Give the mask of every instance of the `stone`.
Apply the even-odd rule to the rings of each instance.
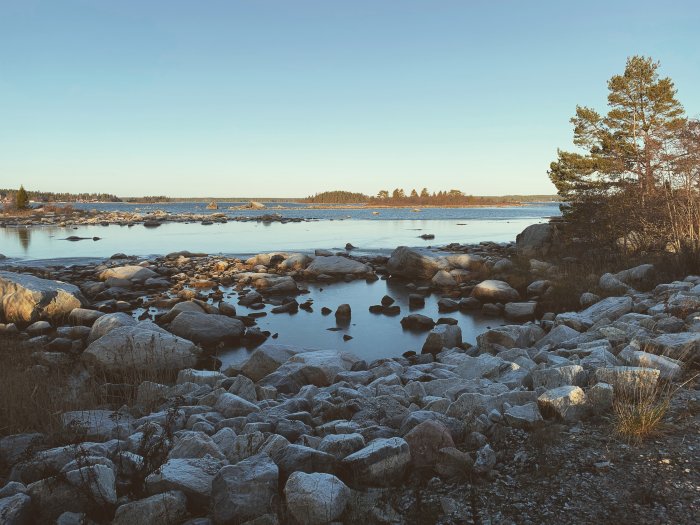
[[[338,460],[342,460],[347,456],[361,449],[365,446],[365,441],[362,435],[357,433],[351,433],[347,434],[330,434],[322,438],[318,446],[318,450],[332,455]]]
[[[373,272],[370,266],[350,258],[341,256],[318,256],[306,267],[306,272],[317,276],[322,274],[335,276],[340,275],[363,275]]]
[[[324,473],[313,473],[295,472],[289,478],[285,486],[284,492],[288,509],[297,522],[312,525],[322,525],[335,521],[343,514],[350,498],[350,489],[339,479],[333,475]]]
[[[700,333],[694,332],[680,332],[678,333],[664,334],[646,342],[642,349],[688,363],[700,362]]]
[[[439,451],[444,448],[454,447],[455,445],[450,433],[446,426],[436,420],[426,420],[415,427],[403,436],[409,446],[412,465],[417,468],[432,468],[437,461]]]
[[[178,372],[176,384],[193,383],[197,385],[206,385],[214,387],[218,381],[224,380],[227,376],[219,372],[207,370],[184,369]]]
[[[600,301],[602,299],[598,295],[588,292],[584,292],[580,297],[579,302],[582,308],[587,308]]]
[[[584,416],[588,408],[586,395],[580,387],[568,385],[549,390],[539,396],[537,403],[542,414],[548,417],[554,417],[569,422],[576,422]]]
[[[150,269],[142,266],[134,265],[127,265],[107,269],[99,274],[99,278],[104,281],[111,278],[118,279],[122,279],[131,281],[144,282],[148,279],[158,277],[157,273]]]
[[[441,478],[451,481],[459,481],[468,479],[472,470],[474,462],[468,454],[453,447],[440,449],[436,459],[435,470]]]
[[[73,309],[82,307],[86,302],[78,287],[59,281],[43,279],[30,275],[4,271],[0,271],[0,318],[4,318],[5,322],[26,324],[42,320],[59,321],[68,316]]]
[[[614,274],[614,277],[621,282],[638,289],[645,290],[653,286],[654,280],[656,277],[656,270],[653,264],[643,264],[636,267],[624,270]]]
[[[294,472],[300,471],[309,473],[314,472],[323,472],[332,473],[336,471],[337,467],[337,459],[332,455],[303,445],[291,444],[281,449],[272,456],[280,470],[280,474],[285,478]]]
[[[281,393],[296,393],[303,385],[314,385],[320,387],[332,385],[339,372],[351,370],[354,363],[360,360],[355,356],[347,352],[341,352],[334,350],[318,350],[298,353],[290,358],[274,372],[260,380],[258,385],[275,387]]]
[[[409,314],[409,315],[401,319],[400,324],[405,329],[420,331],[427,331],[432,329],[435,325],[435,321],[431,318],[427,316],[420,314]]]
[[[612,407],[614,398],[614,390],[612,386],[606,383],[599,382],[592,386],[588,391],[588,398],[590,402],[591,408],[594,413],[599,415],[609,411]]]
[[[596,323],[604,319],[611,321],[615,321],[620,317],[632,311],[633,305],[632,297],[608,297],[596,303],[579,313],[569,312],[557,315],[555,319],[555,324],[559,325],[564,324],[578,331],[585,331]]]
[[[599,382],[606,383],[612,386],[616,393],[624,393],[633,394],[637,392],[649,391],[655,388],[661,372],[657,369],[651,368],[624,366],[614,366],[610,367],[598,368],[595,372],[595,379]]]
[[[556,227],[552,224],[545,223],[541,224],[534,224],[529,226],[516,236],[516,249],[520,255],[527,258],[536,257],[544,257],[551,253],[555,247],[558,238]]]
[[[537,302],[510,302],[505,305],[504,311],[504,315],[507,319],[523,321],[532,320],[534,319],[537,306]]]
[[[536,369],[531,372],[532,382],[535,389],[542,387],[548,390],[568,385],[584,387],[588,381],[588,375],[582,366],[578,365],[567,365],[552,368]]]
[[[543,419],[539,410],[537,403],[532,402],[524,405],[510,407],[505,410],[503,415],[506,423],[511,427],[526,430],[531,430],[538,427],[543,423]]]
[[[38,448],[41,448],[45,440],[45,436],[40,433],[24,433],[11,435],[0,438],[0,464],[8,466],[12,466],[26,456],[32,451]]]
[[[163,493],[154,495],[146,498],[121,505],[116,510],[112,525],[144,525],[149,524],[178,525],[187,517],[187,500],[185,494],[180,491],[168,491]]]
[[[349,304],[341,304],[337,309],[335,313],[336,319],[340,321],[346,321],[351,319],[351,309]]]
[[[111,439],[124,439],[133,433],[133,420],[130,415],[108,410],[84,410],[80,411],[65,412],[61,417],[61,422],[64,430],[68,434],[83,440],[98,441],[107,441]]]
[[[544,330],[540,327],[531,323],[523,325],[507,325],[488,330],[477,337],[477,345],[484,351],[490,352],[496,349],[496,347],[513,348],[525,348],[533,346],[539,340],[544,336]]]
[[[460,347],[462,343],[462,335],[461,328],[456,325],[450,325],[444,324],[442,325],[437,325],[428,335],[422,349],[422,353],[431,353],[435,354],[441,352],[445,348],[449,349],[451,348]]]
[[[0,499],[0,522],[4,525],[27,525],[31,522],[30,518],[31,514],[31,497],[23,493],[19,493],[12,496]]]
[[[552,282],[548,280],[538,280],[529,284],[526,291],[528,297],[539,296],[543,296],[552,285]]]
[[[498,280],[485,280],[478,284],[472,291],[472,297],[473,297],[483,302],[499,302],[501,303],[516,302],[520,299],[519,293],[506,282]]]
[[[410,447],[404,439],[395,437],[393,438],[379,438],[372,441],[364,448],[346,457],[342,462],[348,473],[351,480],[356,484],[362,486],[391,486],[401,482],[411,460]]]
[[[604,292],[617,295],[624,294],[630,291],[632,289],[629,286],[618,279],[610,273],[604,273],[600,278],[598,283],[598,287]]]
[[[478,474],[485,474],[491,471],[495,465],[497,460],[495,452],[488,443],[477,451],[476,459],[472,468],[473,471]]]
[[[207,505],[212,492],[212,481],[224,464],[219,460],[207,456],[203,458],[184,458],[170,459],[155,472],[146,477],[145,484],[147,492],[151,494],[155,494],[173,490],[178,490],[184,492],[188,499],[198,505]]]
[[[243,334],[245,330],[244,324],[240,320],[221,315],[200,313],[196,312],[182,312],[169,324],[169,331],[178,336],[196,343],[207,345],[214,345],[223,342],[233,342],[238,340]]]
[[[429,255],[429,252],[410,248],[405,246],[398,246],[392,253],[386,265],[387,270],[393,275],[401,276],[411,279],[428,280],[432,279],[439,270],[447,268],[447,263]]]
[[[241,523],[258,518],[266,514],[274,512],[273,502],[277,494],[279,473],[278,467],[267,454],[259,454],[250,457],[234,465],[225,466],[217,473],[212,482],[211,499],[212,516],[215,524]]]
[[[68,321],[74,325],[85,326],[91,327],[97,319],[105,315],[104,313],[96,310],[87,309],[83,308],[74,308],[70,313],[68,317]]]
[[[189,458],[202,458],[208,455],[215,459],[222,460],[222,461],[227,459],[218,445],[214,442],[213,438],[203,432],[193,431],[187,431],[178,434],[175,440],[175,444],[168,454],[168,459]]]
[[[457,281],[455,279],[450,273],[445,270],[439,270],[433,277],[431,280],[432,284],[437,287],[452,287],[457,285]]]
[[[225,418],[231,418],[241,416],[245,416],[253,412],[257,412],[260,410],[258,406],[234,394],[228,392],[221,395],[214,406],[214,409],[222,414]]]
[[[106,371],[110,373],[122,373],[129,372],[136,368],[148,368],[166,371],[170,370],[175,371],[184,368],[192,368],[196,363],[202,351],[191,342],[171,334],[154,331],[141,326],[124,326],[112,330],[89,345],[82,355],[82,359],[86,364]]]
[[[96,340],[110,332],[113,329],[125,326],[135,326],[138,321],[126,313],[120,312],[104,314],[94,321],[87,340],[88,344]]]
[[[241,368],[242,373],[252,380],[256,382],[275,371],[290,358],[303,350],[283,345],[263,344],[255,350]]]
[[[636,367],[652,368],[659,370],[661,379],[670,380],[677,378],[682,372],[682,364],[678,361],[661,355],[657,355],[637,350],[633,346],[629,345],[618,354],[618,357],[622,359],[629,365]]]

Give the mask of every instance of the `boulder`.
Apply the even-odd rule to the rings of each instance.
[[[178,336],[198,344],[213,345],[223,342],[230,342],[237,341],[245,333],[245,327],[243,323],[237,319],[231,318],[223,315],[209,314],[194,312],[182,312],[169,324],[169,331]]]
[[[124,439],[133,433],[133,420],[131,416],[110,410],[83,410],[62,413],[61,420],[64,431],[68,434],[83,440],[98,441],[107,441],[111,439]]]
[[[212,516],[215,524],[242,523],[273,512],[273,506],[274,500],[277,495],[279,471],[277,466],[267,454],[260,454],[250,457],[234,465],[225,466],[217,473],[212,482],[211,499]]]
[[[542,387],[549,390],[563,386],[571,385],[584,387],[587,383],[588,379],[587,373],[581,365],[566,365],[554,368],[536,369],[531,372],[533,388]]]
[[[269,344],[263,344],[255,350],[241,368],[243,374],[256,382],[275,371],[292,356],[304,350],[290,346]]]
[[[393,275],[397,275],[411,279],[430,280],[439,270],[447,268],[447,263],[432,256],[427,252],[410,248],[405,246],[400,246],[393,251],[386,265],[387,270]]]
[[[417,468],[432,468],[436,463],[441,449],[448,447],[454,447],[455,445],[450,433],[446,426],[436,420],[426,420],[413,428],[404,437],[409,446],[411,459],[413,466]]]
[[[628,285],[624,283],[610,273],[604,273],[600,278],[598,283],[598,287],[604,292],[611,294],[618,294],[616,295],[624,294],[630,291],[631,289]]]
[[[585,331],[596,323],[604,319],[614,321],[620,317],[632,311],[633,305],[632,297],[608,297],[592,305],[580,312],[568,312],[557,315],[554,321],[556,325],[565,325],[578,331]]]
[[[523,256],[527,258],[545,256],[552,252],[557,240],[556,228],[553,224],[546,223],[542,224],[534,224],[524,229],[516,238],[516,250]]]
[[[506,282],[498,280],[485,280],[478,284],[472,291],[472,297],[473,297],[483,302],[502,302],[500,303],[517,302],[520,298],[519,293]]]
[[[539,426],[544,422],[537,404],[538,403],[532,402],[524,405],[508,407],[503,414],[506,423],[511,427],[526,430],[531,430]]]
[[[523,321],[534,319],[537,306],[537,302],[510,302],[505,305],[504,311],[504,315],[507,319]]]
[[[68,319],[69,322],[75,325],[83,326],[87,326],[91,327],[97,319],[105,315],[104,313],[96,310],[92,310],[83,308],[75,308],[70,312]]]
[[[245,416],[253,412],[259,411],[258,406],[232,393],[223,393],[218,399],[214,407],[214,409],[222,414],[227,418],[231,418],[241,416]]]
[[[287,507],[298,523],[313,525],[321,525],[335,521],[343,514],[350,498],[350,489],[339,479],[332,474],[295,472],[288,479],[284,491]]]
[[[606,383],[612,386],[616,393],[626,393],[632,395],[642,392],[651,391],[655,388],[660,375],[660,370],[652,368],[625,366],[601,367],[595,371],[595,379],[599,382]]]
[[[30,275],[4,271],[0,271],[0,318],[4,318],[7,323],[32,323],[41,319],[59,321],[67,317],[73,309],[82,307],[86,302],[78,287],[63,282],[43,279]]]
[[[351,370],[353,364],[360,360],[350,353],[333,350],[317,350],[299,353],[290,358],[274,372],[260,380],[259,384],[265,386],[274,386],[281,393],[296,393],[303,385],[328,386],[333,384],[336,376],[341,372]]]
[[[23,493],[17,493],[15,495],[0,499],[0,523],[8,525],[27,525],[31,522],[30,518],[31,514],[31,497]]]
[[[372,270],[370,266],[355,260],[346,257],[338,256],[318,256],[307,266],[306,271],[313,275],[319,275],[323,274],[328,275],[361,275],[371,273]]]
[[[125,326],[135,326],[138,322],[132,316],[122,312],[116,312],[103,315],[96,319],[92,325],[87,341],[89,344],[110,332],[113,329]]]
[[[681,332],[675,333],[664,334],[646,342],[642,347],[647,351],[666,356],[680,361],[692,363],[695,362],[700,362],[700,333],[696,332]]]
[[[176,525],[184,521],[187,515],[187,500],[185,494],[180,491],[170,491],[121,505],[117,508],[112,525],[134,525],[149,524]]]
[[[580,387],[576,386],[564,386],[549,390],[539,396],[537,403],[542,414],[569,422],[575,422],[585,415],[588,408],[586,395]]]
[[[178,490],[184,492],[188,499],[197,505],[202,506],[207,505],[212,492],[212,482],[214,478],[221,469],[224,463],[209,456],[202,458],[184,458],[170,459],[155,472],[146,477],[145,484],[147,492],[151,494],[156,494],[173,490]]]
[[[652,368],[659,370],[661,379],[670,380],[674,379],[680,375],[682,371],[682,365],[679,361],[660,355],[653,354],[637,350],[633,346],[629,345],[618,354],[618,357],[622,359],[629,365],[636,367]]]
[[[432,329],[435,325],[435,321],[431,318],[427,316],[420,314],[409,314],[409,315],[401,319],[400,324],[405,329],[420,331],[427,331]]]
[[[653,264],[644,264],[636,267],[624,270],[615,274],[614,277],[621,282],[634,288],[643,290],[648,289],[653,286],[656,275],[656,270]]]
[[[411,460],[410,447],[404,439],[396,438],[379,438],[372,441],[364,448],[346,457],[342,462],[348,473],[351,480],[359,486],[391,486],[401,482]]]
[[[116,267],[105,270],[99,274],[99,278],[104,281],[108,279],[121,279],[139,282],[144,282],[148,279],[158,277],[158,274],[148,268],[136,265],[128,265],[124,266]]]
[[[432,284],[437,287],[453,287],[457,285],[455,277],[445,270],[439,270],[433,277],[431,280]]]
[[[333,455],[337,460],[342,460],[347,456],[361,449],[365,446],[365,441],[362,435],[357,433],[352,433],[348,434],[329,434],[322,439],[318,446],[318,450]]]
[[[456,325],[452,325],[442,324],[437,326],[431,330],[427,337],[422,349],[422,353],[431,353],[435,354],[441,352],[445,348],[449,349],[462,346],[462,335],[461,328]]]
[[[82,358],[85,363],[110,373],[127,373],[137,369],[143,369],[147,368],[164,371],[174,371],[195,366],[202,351],[190,341],[170,334],[156,331],[140,326],[123,326],[114,329],[90,344],[82,354]]]
[[[477,343],[480,349],[484,351],[493,351],[498,346],[506,348],[527,348],[532,346],[544,336],[544,330],[537,325],[530,323],[522,325],[507,325],[488,330],[477,337]]]

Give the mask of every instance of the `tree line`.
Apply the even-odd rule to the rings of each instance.
[[[14,201],[19,192],[24,192],[28,199],[35,202],[47,203],[60,202],[96,201],[103,202],[122,202],[116,195],[101,193],[86,193],[50,192],[25,190],[22,186],[19,190],[15,189],[0,189],[0,200],[5,202]]]
[[[516,204],[518,200],[511,197],[479,197],[465,194],[461,191],[454,189],[447,191],[429,192],[427,188],[423,188],[419,193],[415,188],[408,193],[403,189],[397,188],[392,191],[381,190],[374,196],[344,191],[331,191],[318,193],[303,200],[303,202],[325,204],[359,204],[401,206],[419,205],[438,206],[506,204]]]
[[[671,78],[659,76],[659,63],[647,57],[635,56],[628,59],[623,73],[608,80],[608,112],[603,114],[590,107],[578,106],[571,121],[574,127],[573,143],[579,150],[571,152],[560,150],[548,173],[563,201],[564,232],[570,241],[606,248],[640,251],[660,250],[700,254],[700,120],[686,117],[685,110],[676,97],[677,91]]]

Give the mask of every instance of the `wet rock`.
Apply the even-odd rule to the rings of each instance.
[[[435,326],[435,322],[429,317],[424,315],[418,314],[411,314],[401,319],[401,324],[402,328],[411,330],[422,331],[426,331],[430,330]]]
[[[413,279],[430,280],[438,271],[447,267],[446,262],[437,259],[429,255],[425,252],[417,250],[404,246],[400,246],[393,251],[386,265],[387,269],[391,274]]]
[[[361,275],[370,273],[372,270],[370,266],[350,258],[339,256],[318,256],[313,261],[306,269],[306,272],[316,276],[323,274],[336,276],[339,275]]]
[[[335,316],[337,320],[346,321],[351,318],[351,309],[349,304],[342,304],[336,309]]]

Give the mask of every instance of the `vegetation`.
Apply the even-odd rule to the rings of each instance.
[[[318,193],[303,200],[303,202],[325,204],[342,204],[365,203],[369,200],[369,196],[361,193],[356,193],[345,191],[330,191],[326,192]]]
[[[15,196],[15,208],[19,210],[23,210],[28,208],[30,199],[26,191],[21,185]]]
[[[58,193],[38,191],[24,191],[28,199],[37,202],[77,202],[81,201],[94,202],[119,202],[122,200],[114,195],[102,193],[72,193],[62,192]],[[0,189],[0,200],[11,201],[17,198],[17,196],[24,188],[20,188],[17,192],[11,189]]]
[[[574,144],[580,148],[579,152],[558,151],[558,159],[550,165],[549,175],[564,203],[561,207],[569,239],[606,250],[620,248],[627,252],[659,249],[700,253],[700,121],[686,119],[682,105],[676,98],[676,90],[670,78],[659,78],[659,63],[645,57],[634,56],[628,59],[624,73],[608,80],[608,114],[602,115],[590,107],[579,106],[571,121],[574,125]]]

